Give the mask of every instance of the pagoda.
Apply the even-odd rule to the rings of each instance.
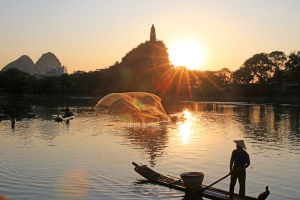
[[[150,36],[150,42],[156,42],[156,34],[154,25],[152,24]]]

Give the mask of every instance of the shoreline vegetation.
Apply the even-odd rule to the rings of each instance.
[[[191,100],[185,97],[171,96],[164,96],[162,99],[162,103],[165,105],[169,105],[176,104],[180,102],[189,102],[208,103],[241,104],[258,104],[281,105],[289,105],[300,106],[300,97],[295,95],[291,96],[276,96],[278,97],[269,96],[259,97],[261,96],[253,97],[247,97],[239,96],[231,97],[233,96],[219,97],[204,97],[198,98]],[[14,96],[0,95],[0,105],[8,102],[15,101],[15,102],[19,101],[23,101],[30,102],[38,104],[52,104],[56,105],[60,104],[65,105],[76,103],[74,104],[86,103],[89,105],[95,105],[101,98],[106,95],[98,96],[69,96],[65,95],[53,96],[54,95],[49,96],[27,95],[18,96]]]
[[[121,62],[117,62],[113,65],[103,69],[87,72],[81,71],[77,71],[70,74],[66,73],[58,76],[37,76],[19,70],[15,68],[2,70],[0,73],[0,101],[9,98],[13,98],[22,97],[34,99],[41,99],[72,97],[95,97],[100,98],[110,93],[127,92],[146,92],[155,94],[161,97],[164,103],[180,101],[191,101],[244,102],[263,103],[286,104],[299,104],[300,100],[300,51],[291,53],[288,55],[280,51],[276,51],[269,53],[259,53],[246,60],[242,66],[233,72],[224,67],[220,70],[212,71],[190,70],[185,67],[176,67],[170,63],[167,48],[162,41],[146,41],[133,49],[123,57]]]

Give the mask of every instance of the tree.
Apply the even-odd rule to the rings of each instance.
[[[280,51],[274,51],[272,52],[268,55],[268,57],[269,59],[273,65],[273,69],[271,70],[285,70],[285,66],[287,59],[287,58],[284,52]]]
[[[252,80],[253,82],[254,77],[254,73],[253,75],[251,68],[250,70],[250,67],[243,66],[241,67],[237,70],[234,72],[233,73],[233,80],[235,84],[249,84]]]
[[[285,55],[283,52],[275,51],[269,54],[265,53],[256,54],[244,62],[243,66],[233,73],[233,76],[236,83],[244,84],[249,83],[256,83],[263,84],[267,82],[272,79],[277,69],[278,72],[284,65],[285,59]]]
[[[272,63],[272,71],[274,72],[273,76],[273,80],[279,82],[281,82],[283,78],[284,72],[286,68],[287,57],[286,56],[284,52],[278,51],[273,51],[268,55],[269,59]]]
[[[254,76],[253,82],[264,83],[268,81],[273,75],[274,71],[272,69],[272,63],[268,56],[268,54],[264,53],[259,53],[261,54],[256,54],[247,60],[245,61],[244,66],[249,68],[251,72]]]
[[[215,72],[216,76],[218,76],[221,82],[224,86],[227,85],[232,82],[232,72],[227,68],[222,68],[221,70],[217,71],[216,70],[216,74]]]
[[[296,52],[292,52],[289,56],[286,64],[286,68],[288,75],[289,76],[291,80],[298,82],[299,85],[300,83],[300,51]]]
[[[18,95],[22,95],[25,93],[33,93],[36,80],[37,79],[33,76],[25,72],[21,71],[16,68],[12,68],[1,72],[0,73],[0,87],[4,88],[9,94]]]

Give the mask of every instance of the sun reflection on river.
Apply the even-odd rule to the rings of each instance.
[[[182,120],[179,125],[179,135],[181,138],[183,144],[188,144],[190,139],[190,137],[194,132],[194,130],[192,128],[192,122],[194,118],[191,115],[190,111],[188,110],[184,110],[182,116],[181,115]]]

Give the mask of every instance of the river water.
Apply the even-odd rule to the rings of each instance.
[[[131,162],[143,163],[164,174],[175,176],[187,171],[202,171],[205,175],[204,184],[209,184],[228,173],[230,155],[235,146],[233,139],[244,139],[251,159],[251,165],[247,170],[246,191],[247,195],[256,197],[268,184],[271,193],[268,199],[275,200],[295,200],[300,198],[300,107],[289,105],[263,105],[240,103],[209,103],[183,102],[172,113],[179,116],[184,115],[186,120],[182,122],[140,125],[116,121],[107,116],[96,116],[89,105],[72,105],[71,110],[76,112],[77,116],[67,124],[54,122],[51,116],[64,107],[42,106],[37,107],[37,117],[16,122],[15,128],[11,130],[11,122],[7,120],[0,121],[0,193],[12,200],[42,200],[82,199],[87,200],[106,199],[187,199],[184,193],[165,187],[144,182],[142,177],[134,172]],[[215,187],[228,190],[229,178],[218,183]],[[235,191],[239,191],[237,182]]]

